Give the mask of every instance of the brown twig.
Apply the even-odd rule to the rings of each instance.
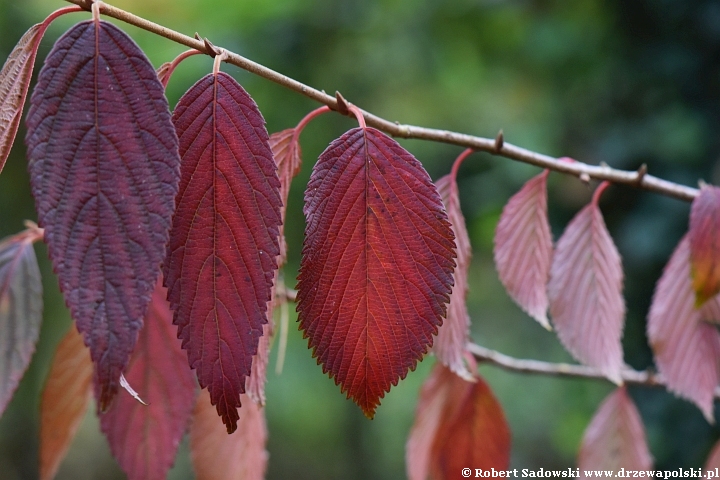
[[[498,148],[498,140],[448,131],[390,122],[363,110],[362,112],[368,126],[374,127],[396,137],[421,139],[451,144],[485,152],[575,176],[582,179],[606,180],[618,184],[623,184],[643,189],[690,202],[698,193],[697,189],[658,178],[641,172],[620,170],[604,166],[591,165],[580,162],[567,163],[553,157],[528,150],[503,141],[502,148]],[[299,93],[337,111],[340,107],[336,98],[232,52],[228,51],[227,62]],[[100,6],[101,13],[156,34],[175,42],[200,51],[212,56],[214,52],[210,51],[204,42],[142,18],[103,2]],[[88,0],[65,0],[88,9]]]
[[[547,362],[536,360],[515,358],[473,343],[469,343],[467,348],[477,361],[492,364],[510,371],[524,373],[577,378],[581,378],[611,381],[597,369],[590,366]],[[649,386],[666,388],[665,380],[661,374],[649,370],[639,371],[627,367],[620,376],[625,384]],[[715,389],[715,398],[720,398],[720,388]]]

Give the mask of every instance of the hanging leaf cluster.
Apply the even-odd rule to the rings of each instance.
[[[216,48],[214,70],[191,86],[171,111],[163,91],[178,63],[198,51],[185,52],[156,71],[134,41],[117,27],[100,19],[97,8],[92,19],[75,25],[57,41],[46,58],[29,102],[25,143],[39,224],[0,243],[0,412],[4,410],[31,359],[42,319],[42,285],[32,243],[42,238],[75,325],[59,344],[42,396],[39,473],[44,480],[54,476],[93,397],[97,400],[101,428],[117,461],[130,479],[165,479],[183,435],[189,431],[191,456],[198,478],[263,478],[268,462],[264,388],[272,336],[276,334],[272,311],[290,298],[280,270],[288,255],[283,226],[291,182],[301,168],[300,132],[327,106],[311,112],[297,126],[269,136],[259,106],[231,75],[219,70],[226,53]],[[332,142],[315,163],[304,196],[305,234],[296,296],[299,327],[321,369],[372,419],[384,396],[431,351],[439,360],[422,388],[406,452],[410,480],[455,478],[463,467],[503,470],[510,464],[511,435],[503,410],[469,353],[470,321],[466,304],[472,249],[460,203],[457,172],[471,149],[460,155],[450,174],[434,183],[418,160],[389,136],[365,125],[362,112],[353,105],[342,105],[360,124]],[[603,182],[554,245],[548,220],[547,170],[528,181],[507,203],[497,225],[493,254],[499,277],[511,298],[540,325],[556,332],[560,343],[577,359],[622,386],[625,369],[621,342],[625,315],[622,261],[603,219],[599,200],[609,184]],[[658,369],[672,392],[693,401],[711,421],[714,393],[720,378],[720,334],[711,323],[720,321],[720,189],[706,185],[693,204],[689,229],[659,279],[648,317],[647,331]],[[585,432],[577,461],[580,469],[650,469],[652,464],[642,421],[625,386],[618,387],[603,403]],[[18,128],[41,37],[54,17],[81,9],[70,6],[27,31],[0,71],[0,171],[4,164]]]

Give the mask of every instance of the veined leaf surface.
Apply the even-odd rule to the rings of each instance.
[[[474,468],[504,470],[508,468],[510,460],[510,432],[501,406],[484,380],[475,374],[474,384],[459,377],[441,364],[437,364],[421,388],[413,426],[406,447],[406,466],[409,480],[442,480],[458,478],[461,471],[470,465]]]
[[[6,60],[0,72],[0,171],[1,173],[14,141],[20,121],[24,104],[31,80],[36,54],[45,29],[43,24],[35,24],[24,34]]]
[[[550,171],[546,170],[525,183],[521,190],[512,196],[504,208],[497,226],[494,241],[494,257],[500,280],[513,300],[526,312],[545,328],[550,329],[547,314],[549,302],[547,294],[547,286],[553,254],[552,238],[547,214],[547,176]]]
[[[190,431],[190,453],[197,480],[264,480],[269,456],[266,447],[268,433],[263,409],[244,395],[242,397],[243,407],[239,410],[238,431],[234,435],[228,436],[220,423],[208,400],[204,395],[200,395],[194,409]]]
[[[86,412],[92,395],[92,386],[93,366],[89,351],[83,342],[83,338],[73,324],[57,347],[42,394],[40,409],[40,480],[51,480],[55,475],[70,446]]]
[[[135,348],[125,372],[126,379],[138,392],[147,405],[141,403],[128,394],[121,394],[109,410],[100,417],[101,428],[107,437],[112,453],[130,480],[164,480],[173,463],[179,443],[187,428],[195,400],[196,384],[192,373],[187,364],[186,353],[182,350],[172,322],[172,314],[166,299],[166,290],[158,283]]]
[[[23,232],[0,242],[0,415],[4,412],[29,364],[39,337],[43,306],[42,284],[32,239],[27,233]]]
[[[454,286],[451,294],[448,308],[447,317],[438,331],[433,350],[440,361],[458,375],[469,381],[474,381],[474,375],[470,372],[465,364],[464,357],[466,345],[469,339],[470,319],[467,309],[466,302],[468,287],[468,271],[472,255],[472,250],[465,222],[460,206],[458,187],[452,175],[446,175],[435,183],[446,207],[454,235],[457,247],[457,264],[454,274]]]
[[[558,241],[552,263],[548,288],[553,324],[562,343],[579,361],[599,369],[611,380],[619,385],[622,381],[621,372],[624,366],[621,340],[624,322],[625,306],[622,294],[623,278],[621,258],[607,230],[598,203],[605,184],[601,184],[596,191],[591,202],[573,218]]]
[[[200,386],[209,390],[211,400],[230,433],[235,432],[240,401],[263,328],[267,321],[268,307],[279,253],[280,185],[262,116],[253,100],[231,76],[220,72],[203,77],[180,100],[172,117],[181,143],[182,176],[165,269],[168,297],[191,368],[196,369]]]
[[[300,326],[321,366],[361,408],[371,418],[383,395],[413,368],[431,345],[445,314],[451,290],[455,251],[453,236],[440,196],[420,163],[391,138],[372,128],[354,128],[331,143],[316,163],[306,190],[304,211],[307,221],[297,294]]]
[[[719,365],[720,359],[720,335],[715,326],[702,322],[702,312],[695,307],[695,297],[692,286],[690,268],[690,242],[687,234],[678,244],[656,285],[647,321],[647,336],[655,357],[655,362],[659,371],[665,377],[667,388],[672,392],[695,403],[709,421],[713,420],[713,404],[714,392],[720,377]]]
[[[50,256],[67,304],[91,352],[98,384],[100,409],[105,410],[117,392],[120,377],[134,347],[159,271],[168,237],[179,177],[179,160],[176,137],[163,89],[152,66],[138,46],[116,26],[103,21],[86,21],[76,25],[58,40],[46,59],[33,94],[27,119],[28,133],[26,138],[32,187],[40,224],[44,228]]]
[[[610,394],[603,402],[593,417],[584,434],[578,458],[578,467],[581,472],[581,477],[585,478],[582,472],[586,470],[612,470],[616,472],[621,469],[641,471],[651,469],[653,462],[649,449],[641,417],[635,405],[624,387],[620,387]]]
[[[696,307],[701,305],[720,292],[720,188],[714,186],[706,185],[700,189],[699,194],[692,203],[690,218],[690,224],[689,231],[692,284],[696,297]]]
[[[282,202],[281,215],[283,223],[280,227],[280,257],[278,261],[279,266],[285,264],[287,255],[287,247],[284,236],[284,223],[288,198],[292,180],[299,172],[301,167],[301,150],[296,135],[296,128],[293,128],[274,133],[270,136],[269,141],[278,170],[278,175],[280,182],[280,193]]]

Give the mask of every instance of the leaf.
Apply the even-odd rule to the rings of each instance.
[[[285,264],[287,257],[287,247],[284,235],[284,227],[287,203],[292,179],[299,173],[301,165],[300,150],[297,134],[297,128],[293,128],[270,134],[269,142],[278,171],[278,175],[280,183],[280,195],[282,203],[280,212],[282,223],[279,228],[279,241],[280,255],[278,259],[278,268]],[[253,357],[251,373],[246,382],[246,391],[249,397],[260,406],[265,406],[265,389],[266,375],[270,352],[270,337],[275,334],[271,315],[268,324],[263,326],[263,334],[260,339],[258,347],[258,353]],[[268,310],[271,314],[277,305],[275,299],[279,286],[279,270],[276,271],[273,283],[272,298],[268,305]]]
[[[128,382],[139,390],[139,394],[148,404],[142,404],[130,395],[120,395],[109,410],[100,417],[101,428],[108,440],[112,453],[130,480],[164,480],[173,463],[178,446],[187,427],[195,401],[195,381],[191,372],[187,367],[186,355],[176,337],[165,289],[158,283],[135,348],[125,373]]]
[[[414,422],[406,447],[406,465],[409,480],[426,480],[428,476],[434,480],[457,478],[462,469],[469,466],[473,468],[504,470],[508,468],[510,461],[510,433],[502,408],[483,379],[476,375],[474,383],[465,381],[440,364],[436,365],[421,389]]]
[[[655,357],[656,366],[665,378],[666,384],[670,391],[695,403],[709,421],[713,421],[713,397],[720,375],[717,364],[720,360],[720,335],[714,326],[701,322],[701,312],[695,308],[693,291],[690,274],[690,240],[687,234],[678,244],[656,286],[647,320],[647,336]]]
[[[693,281],[692,285],[696,298],[695,303],[698,307],[720,292],[720,245],[720,188],[704,184],[691,206],[689,235],[690,243],[691,272]]]
[[[450,297],[446,320],[438,330],[438,334],[433,349],[438,359],[455,373],[468,381],[474,381],[474,376],[467,368],[464,361],[465,348],[469,339],[470,319],[467,309],[466,302],[468,287],[467,277],[472,254],[472,250],[464,218],[460,206],[459,194],[457,184],[451,175],[446,175],[437,181],[436,185],[447,211],[454,235],[457,247],[457,264],[454,275],[454,287]]]
[[[14,141],[20,121],[23,107],[31,79],[36,55],[42,37],[46,29],[42,24],[35,24],[25,33],[8,57],[0,73],[0,173],[2,171]]]
[[[621,387],[612,392],[601,404],[584,433],[578,458],[578,466],[581,472],[585,470],[612,470],[617,472],[622,468],[629,470],[648,470],[652,468],[653,460],[648,448],[646,436],[641,417],[625,388]]]
[[[296,132],[297,128],[293,128],[277,132],[270,136],[269,141],[278,170],[278,176],[281,184],[280,191],[282,202],[281,213],[281,217],[284,223],[288,198],[292,179],[299,173],[301,166],[301,151]],[[287,258],[287,247],[284,235],[284,225],[280,225],[280,257],[278,260],[278,265],[284,265]]]
[[[209,389],[211,399],[230,434],[235,430],[241,393],[245,393],[245,384],[265,324],[279,252],[280,186],[263,118],[253,100],[231,76],[221,72],[208,75],[196,83],[180,100],[173,116],[180,141],[182,177],[165,268],[165,277],[178,335],[187,351],[190,367],[196,369],[200,385]]]
[[[87,410],[91,398],[93,367],[89,352],[83,343],[83,338],[73,325],[58,345],[43,389],[40,408],[40,480],[51,480],[55,475],[70,446]]]
[[[440,198],[428,175],[417,160],[392,139],[372,128],[355,128],[331,143],[316,163],[306,190],[304,211],[307,221],[298,285],[297,306],[301,328],[324,371],[372,418],[380,400],[392,385],[396,385],[428,350],[445,314],[451,288],[455,251],[452,232]]]
[[[562,343],[574,357],[583,363],[597,368],[612,381],[618,384],[622,383],[621,372],[624,366],[621,341],[625,311],[624,299],[622,295],[623,277],[621,258],[608,232],[598,205],[599,197],[605,187],[601,185],[596,191],[590,204],[581,210],[568,225],[557,244],[551,268],[548,289],[553,324]]]
[[[512,196],[504,208],[497,226],[494,241],[494,257],[500,280],[513,300],[526,312],[545,328],[550,330],[547,313],[549,303],[546,287],[549,277],[553,253],[552,238],[548,219],[547,204],[547,177],[550,170],[546,170],[528,181],[519,192]]]
[[[265,448],[268,434],[263,409],[243,396],[243,406],[239,411],[238,432],[229,437],[220,424],[212,407],[202,394],[196,403],[190,430],[190,452],[197,480],[264,480],[269,455]]]
[[[27,144],[32,187],[41,226],[45,227],[45,241],[66,302],[91,352],[98,384],[100,409],[105,411],[118,390],[119,380],[135,344],[158,274],[168,236],[179,176],[177,142],[163,90],[150,63],[136,44],[118,28],[104,21],[86,21],[76,25],[58,40],[46,59],[33,94],[27,120]]]
[[[38,340],[43,308],[42,285],[31,234],[24,232],[0,242],[0,415],[4,412],[29,364]]]
[[[716,474],[716,478],[718,473],[716,469],[720,469],[720,441],[716,442],[706,460],[703,470],[707,473],[708,471],[712,471]]]

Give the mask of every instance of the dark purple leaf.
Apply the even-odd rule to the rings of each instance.
[[[76,25],[57,41],[46,60],[33,93],[27,120],[27,144],[32,186],[41,227],[45,227],[45,240],[67,304],[91,352],[99,391],[99,407],[105,410],[117,392],[120,376],[134,347],[159,271],[168,237],[179,176],[177,140],[162,87],[151,64],[133,41],[118,28],[104,21],[87,21]]]

